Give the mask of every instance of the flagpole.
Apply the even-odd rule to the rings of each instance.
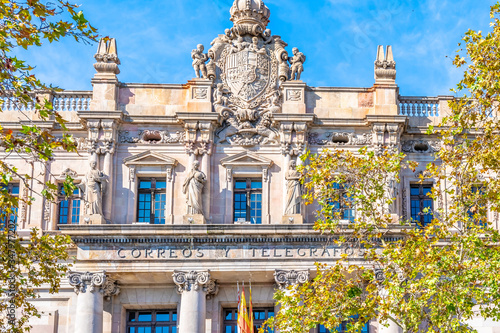
[[[249,309],[250,333],[254,333],[254,326],[253,322],[254,318],[253,309],[252,297],[252,293],[251,280],[249,280]]]

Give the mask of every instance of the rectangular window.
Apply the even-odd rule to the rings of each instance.
[[[333,189],[336,190],[336,195],[335,200],[332,201],[331,204],[333,207],[333,212],[339,214],[341,220],[347,220],[353,223],[355,218],[355,209],[353,199],[348,196],[346,189],[346,185],[336,183],[333,185]]]
[[[473,205],[468,209],[468,213],[470,221],[471,219],[474,223],[480,226],[487,226],[487,213],[485,201],[481,202],[481,197],[484,192],[484,188],[481,186],[471,186],[471,194],[470,199],[474,201]]]
[[[4,212],[4,210],[0,208],[0,219],[1,229],[5,228],[6,222],[7,221],[9,221],[9,224],[13,224],[17,226],[18,214],[18,210],[17,208],[13,208],[11,214],[7,216],[7,212]],[[2,192],[3,191],[7,191],[8,194],[14,197],[19,197],[20,189],[19,184],[17,183],[14,183],[6,185],[1,185]]]
[[[162,180],[157,180],[154,178],[149,179],[140,179],[139,181],[137,214],[138,222],[144,222],[154,224],[165,224],[166,194],[166,181]]]
[[[223,326],[224,328],[223,333],[238,333],[237,322],[237,309],[224,309],[223,313],[224,315],[224,321]],[[274,317],[274,308],[262,308],[253,310],[254,318],[254,332],[258,332],[264,322],[271,317]],[[273,333],[274,330],[267,329],[266,333]]]
[[[177,310],[152,310],[150,311],[144,310],[138,311],[127,311],[127,326],[126,333],[177,333]]]
[[[66,196],[65,194],[64,187],[61,185],[59,188],[59,197],[58,224],[79,224],[80,220],[81,199],[80,195],[80,191],[77,187],[71,196]]]
[[[433,201],[430,197],[432,190],[432,185],[428,184],[412,184],[410,187],[410,193],[411,215],[412,221],[416,223],[421,227],[425,227],[427,225],[431,223],[433,215]]]
[[[345,321],[334,330],[330,330],[326,329],[323,325],[320,325],[318,328],[318,333],[346,333],[348,329],[349,322],[347,321]],[[362,328],[361,333],[368,333],[370,332],[369,327],[369,323],[366,323],[364,327]]]
[[[250,222],[253,224],[262,224],[262,181],[255,179],[236,179],[234,187],[234,222]]]

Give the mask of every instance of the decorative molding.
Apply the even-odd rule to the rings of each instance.
[[[275,163],[271,160],[251,152],[246,151],[241,153],[231,156],[224,158],[220,161],[221,165],[227,168],[234,169],[234,167],[249,166],[259,167],[268,169],[272,167]]]
[[[129,131],[120,131],[118,137],[119,135],[119,142],[123,144],[129,143],[152,144],[184,144],[185,140],[185,132],[181,131],[176,131],[175,135],[171,135],[168,131],[154,130],[140,130],[136,136],[131,135]]]
[[[402,151],[408,153],[419,153],[423,154],[427,153],[434,153],[440,150],[442,146],[442,142],[439,140],[426,140],[420,139],[422,140],[408,140],[402,141]]]
[[[372,133],[365,133],[361,134],[350,132],[345,132],[338,131],[334,132],[325,132],[323,139],[320,133],[313,132],[308,134],[308,143],[312,145],[340,146],[346,145],[347,146],[359,146],[372,145],[373,141],[373,137]]]
[[[120,292],[121,291],[117,281],[108,277],[107,277],[105,282],[102,287],[102,292],[104,296],[108,299],[109,299],[113,296],[117,296]]]
[[[294,286],[305,283],[309,280],[309,271],[307,270],[300,271],[292,270],[275,270],[274,276],[275,280],[278,285],[280,290],[286,289],[290,286]]]
[[[211,279],[209,271],[205,271],[174,271],[173,278],[174,282],[177,286],[177,291],[181,294],[185,291],[202,291],[207,293],[207,295],[216,295],[219,289],[216,280]]]
[[[205,88],[194,87],[192,90],[193,94],[192,98],[195,99],[202,100],[206,100],[208,95],[208,90],[209,89]]]
[[[75,178],[78,176],[78,173],[70,168],[68,168],[61,172],[60,177],[61,178],[65,179],[68,175],[69,176],[74,179]]]
[[[289,89],[285,92],[287,92],[286,97],[287,95],[287,101],[292,101],[294,102],[303,100],[302,99],[302,91],[298,89]]]

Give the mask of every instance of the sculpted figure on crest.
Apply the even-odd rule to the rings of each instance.
[[[202,44],[198,44],[200,45],[197,45],[197,49],[195,49],[191,52],[191,56],[193,60],[192,64],[195,71],[195,74],[197,78],[204,77],[202,78],[207,78],[207,68],[205,64],[208,60],[208,55],[203,53],[204,51],[204,47]],[[201,76],[200,74],[201,71]]]
[[[301,52],[300,52],[298,48],[293,48],[293,56],[289,59],[291,66],[291,80],[300,80],[301,75],[304,69],[303,65],[306,60],[306,56]]]

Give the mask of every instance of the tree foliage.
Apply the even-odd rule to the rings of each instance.
[[[338,247],[355,247],[363,253],[362,261],[345,255],[332,266],[317,264],[317,275],[312,281],[287,292],[278,292],[275,296],[281,308],[273,323],[284,331],[305,332],[321,323],[332,330],[344,321],[350,322],[349,332],[359,332],[367,321],[376,319],[383,325],[396,324],[405,332],[474,332],[467,322],[476,316],[500,321],[500,260],[498,215],[500,211],[500,180],[498,176],[500,165],[500,125],[498,115],[500,87],[500,3],[491,7],[491,31],[486,34],[471,30],[463,37],[463,49],[459,50],[454,62],[457,67],[466,69],[455,91],[464,95],[450,103],[451,113],[444,117],[439,127],[429,129],[427,134],[440,137],[443,146],[435,155],[435,161],[429,164],[419,176],[421,182],[433,182],[431,197],[435,203],[434,212],[424,212],[432,215],[432,222],[424,227],[391,213],[396,196],[391,184],[398,183],[403,170],[408,169],[414,172],[418,165],[389,147],[381,155],[365,149],[356,154],[341,150],[324,152],[309,156],[308,164],[302,169],[309,202],[317,201],[321,207],[315,227],[322,232],[331,233]],[[346,226],[332,204],[341,195],[347,195],[357,211],[355,222]],[[339,191],[339,186],[333,184],[343,184],[345,194]]]
[[[78,10],[78,6],[62,0],[47,1],[35,0],[18,1],[10,0],[0,0],[0,111],[8,100],[14,110],[19,116],[20,130],[15,132],[0,125],[0,152],[3,156],[0,160],[0,219],[1,223],[0,244],[0,332],[18,332],[30,330],[27,324],[30,317],[39,317],[40,313],[31,301],[39,296],[39,288],[43,286],[53,293],[58,290],[62,276],[67,270],[67,248],[71,239],[58,235],[45,235],[34,229],[29,237],[21,238],[16,231],[15,216],[21,200],[30,206],[36,197],[54,201],[58,190],[57,185],[51,182],[44,183],[37,178],[19,171],[16,167],[8,163],[7,157],[15,156],[31,163],[40,163],[43,167],[47,161],[52,160],[54,149],[63,149],[67,151],[76,151],[75,143],[71,136],[65,132],[62,138],[55,138],[50,131],[39,126],[41,122],[56,124],[66,132],[65,121],[53,108],[51,101],[44,97],[46,93],[57,89],[38,80],[33,73],[33,65],[15,55],[20,48],[26,49],[57,41],[64,37],[72,37],[78,42],[88,42],[97,40],[96,29],[89,24],[82,12]],[[27,199],[8,192],[7,185],[13,181],[19,181],[30,190]],[[65,194],[70,195],[75,188],[70,177],[64,182]],[[40,193],[34,192],[33,182],[42,184]],[[15,316],[8,316],[13,314],[12,308],[16,309]]]

